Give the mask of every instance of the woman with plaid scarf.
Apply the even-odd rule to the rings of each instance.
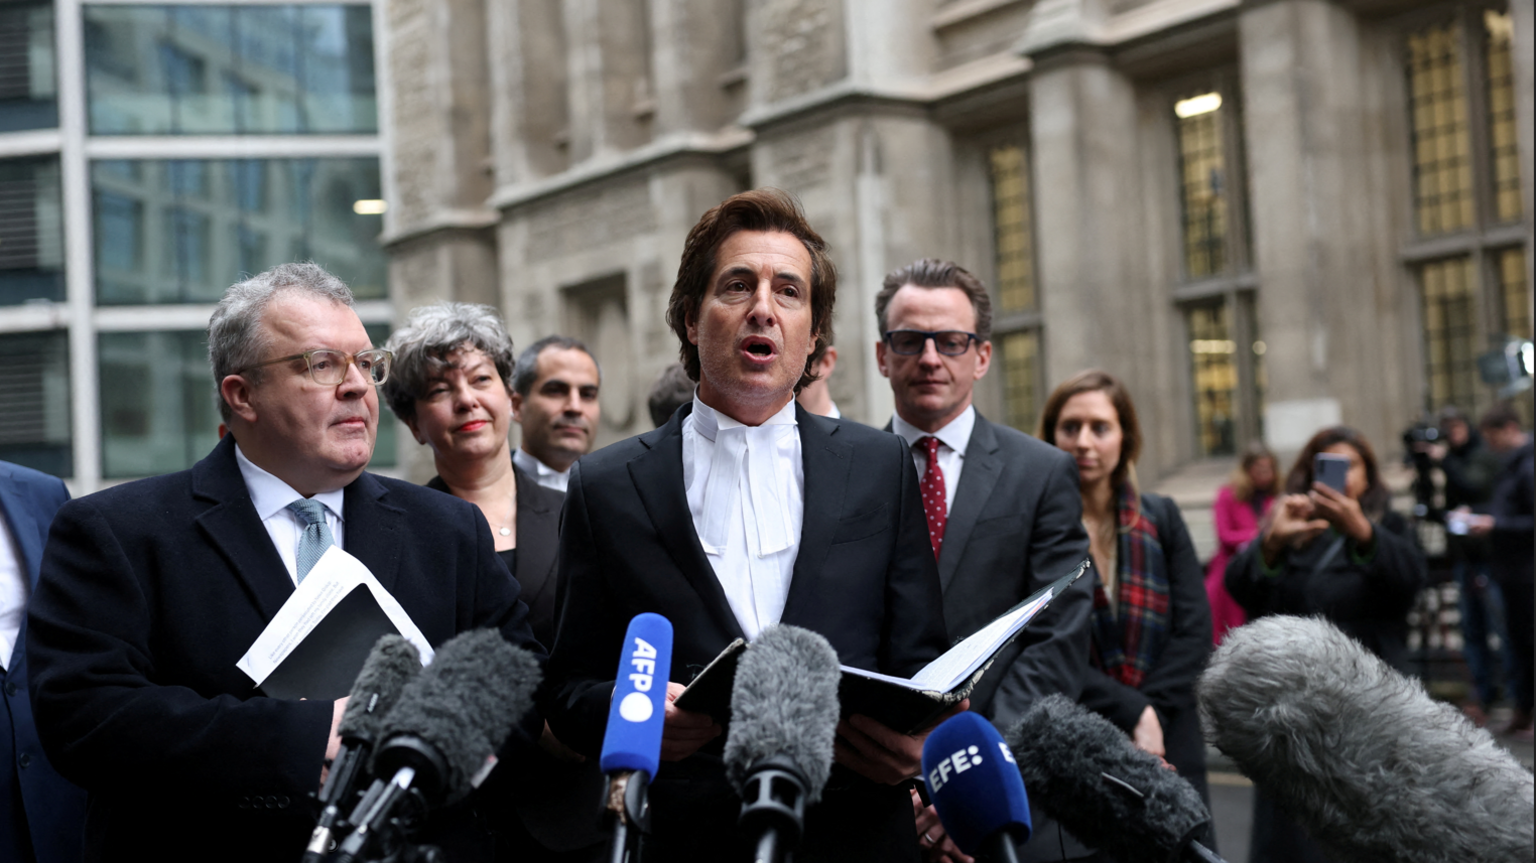
[[[1041,438],[1072,454],[1078,467],[1085,525],[1089,535],[1095,575],[1090,662],[1094,668],[1085,677],[1080,702],[1126,731],[1136,746],[1163,758],[1198,789],[1209,806],[1204,751],[1193,688],[1211,650],[1211,617],[1200,564],[1179,510],[1170,498],[1138,492],[1134,466],[1142,441],[1134,405],[1123,383],[1104,371],[1092,370],[1079,373],[1057,387],[1048,400],[1041,419]]]

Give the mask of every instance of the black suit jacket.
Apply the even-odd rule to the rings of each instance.
[[[559,518],[565,497],[564,493],[540,485],[514,464],[517,509],[516,520],[517,553],[515,577],[521,588],[520,598],[529,608],[529,623],[535,636],[542,645],[549,646],[553,640],[553,619],[555,600],[555,568],[559,538]],[[447,485],[437,476],[425,483],[428,488],[451,494]]]
[[[264,698],[235,664],[294,590],[291,579],[258,516],[236,464],[233,436],[190,470],[115,487],[66,504],[53,523],[28,621],[32,698],[45,748],[61,773],[90,792],[86,859],[120,860],[151,849],[161,859],[296,860],[315,821],[308,794],[316,790],[332,716],[331,702]],[[516,584],[495,554],[487,524],[471,504],[411,484],[365,473],[344,489],[345,549],[367,566],[435,646],[470,628],[498,627],[508,640],[543,655],[529,628]]]
[[[1082,506],[1076,467],[1068,453],[1012,428],[991,423],[977,411],[938,560],[947,630],[956,639],[972,634],[1045,585],[1076,567],[1089,553],[1089,542],[1081,520]],[[1091,578],[1082,578],[1060,597],[999,654],[971,695],[971,710],[983,715],[1004,731],[1017,722],[1036,700],[1057,691],[1077,700],[1089,669]],[[1091,849],[1059,830],[1056,822],[1037,810],[1034,823],[1035,838],[1020,849],[1023,860],[1073,859],[1091,854]]]
[[[24,848],[30,846],[37,863],[73,863],[81,857],[86,793],[62,778],[48,760],[39,740],[28,693],[28,666],[25,645],[26,625],[24,620],[6,667],[0,670],[0,776],[0,860],[23,860]],[[32,592],[36,590],[43,548],[53,516],[70,497],[60,479],[19,465],[0,461],[0,516],[12,539],[18,565]]]
[[[584,457],[573,470],[563,518],[556,638],[549,668],[548,718],[557,737],[590,756],[600,752],[623,635],[633,615],[648,611],[665,615],[675,627],[670,680],[686,683],[741,632],[693,526],[682,479],[682,423],[691,409],[684,407],[663,427]],[[800,545],[781,622],[817,631],[828,639],[844,664],[900,675],[912,674],[946,648],[940,592],[911,459],[899,438],[854,424],[815,416],[796,408],[803,453],[805,507]],[[683,761],[663,764],[652,790],[655,837],[651,859],[726,859],[740,802],[724,780],[719,741]],[[916,859],[915,833],[906,789],[880,786],[837,768],[824,801],[809,813],[804,859]]]

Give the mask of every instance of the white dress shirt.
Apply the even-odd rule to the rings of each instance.
[[[513,463],[535,480],[538,485],[564,493],[568,492],[569,470],[563,471],[557,471],[542,462],[520,447],[513,452]]]
[[[287,509],[288,504],[305,498],[282,480],[251,462],[243,453],[237,444],[235,449],[238,466],[258,515],[294,583],[298,583],[297,575],[296,550],[305,525],[293,511]],[[332,535],[334,544],[344,548],[343,520],[344,489],[317,494],[312,497],[324,506],[326,521]]]
[[[946,514],[952,511],[955,494],[964,465],[965,451],[973,431],[976,417],[974,406],[970,405],[947,425],[932,433],[923,431],[908,423],[898,415],[893,416],[892,430],[906,441],[911,452],[920,479],[925,475],[927,468],[927,459],[925,450],[912,446],[921,438],[930,436],[939,439],[938,462],[945,479]]]
[[[750,428],[703,404],[695,394],[692,412],[682,425],[683,477],[689,508],[698,537],[744,635],[753,640],[765,628],[779,622],[783,612],[800,543],[804,512],[804,469],[794,399],[760,426]]]
[[[4,518],[0,518],[0,668],[9,669],[11,659],[25,615],[30,590],[29,577],[22,564],[19,546],[14,540],[7,522]]]

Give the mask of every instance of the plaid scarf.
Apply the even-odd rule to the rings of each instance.
[[[1139,501],[1128,488],[1120,495],[1117,573],[1118,614],[1111,607],[1100,579],[1095,576],[1091,660],[1093,665],[1126,685],[1139,688],[1158,658],[1168,638],[1170,602],[1170,590],[1166,563],[1156,524],[1146,516],[1145,498]]]

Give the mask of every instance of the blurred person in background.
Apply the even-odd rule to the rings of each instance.
[[[1260,523],[1268,512],[1278,489],[1278,463],[1273,453],[1258,440],[1246,448],[1228,483],[1219,489],[1212,508],[1218,547],[1206,570],[1205,587],[1211,610],[1213,644],[1219,645],[1228,630],[1243,625],[1248,618],[1241,607],[1225,589],[1224,579],[1227,562],[1258,535]]]
[[[658,428],[666,423],[680,406],[691,403],[696,385],[688,376],[685,367],[680,363],[673,363],[664,369],[652,386],[647,399],[648,410],[654,426]]]
[[[1441,441],[1416,443],[1415,449],[1426,454],[1431,464],[1440,468],[1444,476],[1444,506],[1447,511],[1447,554],[1458,587],[1460,622],[1464,643],[1463,653],[1474,687],[1473,697],[1463,705],[1463,711],[1479,728],[1486,724],[1488,710],[1496,699],[1494,652],[1489,646],[1489,635],[1497,635],[1505,682],[1514,675],[1514,660],[1504,622],[1503,599],[1499,585],[1489,577],[1487,537],[1470,535],[1465,514],[1485,511],[1503,459],[1485,445],[1482,438],[1456,407],[1447,407],[1441,410],[1439,425]]]
[[[522,586],[533,634],[542,644],[552,644],[559,520],[565,494],[541,485],[515,464],[508,437],[512,421],[513,344],[496,309],[483,305],[443,302],[414,309],[386,343],[395,356],[393,373],[383,387],[385,399],[419,444],[430,446],[438,474],[426,486],[474,503],[490,526],[496,552]],[[590,804],[602,794],[603,776],[598,768],[556,741],[546,726],[538,750],[524,750],[524,762],[493,774],[482,793],[481,809],[498,828],[498,859],[582,861],[598,859],[605,845]],[[498,817],[497,806],[511,807],[517,819]]]
[[[581,341],[565,336],[551,335],[537,341],[518,356],[510,381],[512,389],[511,416],[522,428],[521,443],[514,456],[517,466],[543,486],[564,493],[568,485],[570,467],[593,448],[601,412],[599,397],[601,372],[595,358]]]
[[[1536,686],[1533,676],[1533,618],[1536,614],[1536,590],[1532,590],[1536,574],[1536,551],[1533,547],[1533,485],[1533,444],[1530,436],[1523,428],[1518,414],[1507,403],[1490,408],[1481,419],[1479,427],[1490,449],[1504,459],[1484,516],[1472,516],[1468,530],[1475,536],[1487,536],[1490,542],[1490,570],[1506,601],[1507,625],[1515,666],[1509,682],[1516,708],[1512,721],[1500,731],[1529,739],[1532,735],[1533,690]]]
[[[836,347],[830,344],[831,338],[829,333],[827,347],[817,364],[815,371],[817,378],[811,383],[806,385],[796,397],[800,405],[810,412],[822,416],[838,419],[842,419],[842,414],[830,394],[828,380],[836,366],[838,354]]]
[[[1105,371],[1087,370],[1072,377],[1053,390],[1042,413],[1040,438],[1072,454],[1078,468],[1083,515],[1095,571],[1090,657],[1093,670],[1085,675],[1080,702],[1126,731],[1136,746],[1167,761],[1209,801],[1206,779],[1205,750],[1196,707],[1194,685],[1211,651],[1211,619],[1200,565],[1178,506],[1167,497],[1139,492],[1134,466],[1142,447],[1142,434],[1131,397],[1122,382]]]
[[[1226,587],[1251,619],[1270,614],[1325,617],[1400,671],[1407,671],[1407,615],[1426,580],[1426,562],[1404,517],[1387,509],[1390,493],[1382,481],[1373,449],[1359,431],[1338,425],[1316,433],[1304,447],[1286,478],[1286,494],[1276,501],[1259,538],[1231,560],[1226,570]],[[1330,860],[1259,786],[1255,788],[1250,863],[1295,863]],[[1349,458],[1343,493],[1314,480],[1314,458],[1321,452]]]

